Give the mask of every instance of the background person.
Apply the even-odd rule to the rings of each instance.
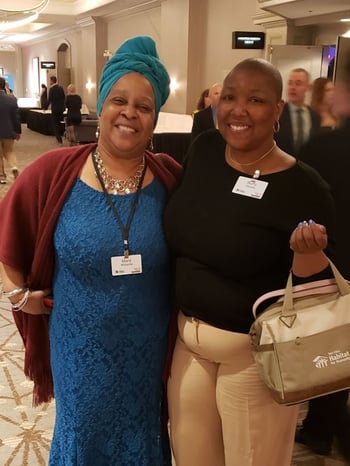
[[[209,89],[208,99],[211,103],[206,108],[194,114],[192,129],[191,132],[191,138],[192,140],[198,135],[205,130],[217,127],[216,107],[218,103],[222,86],[218,83],[214,83]]]
[[[82,100],[80,96],[76,93],[76,89],[74,84],[69,84],[67,88],[67,93],[65,102],[65,106],[67,110],[66,121],[66,130],[68,134],[68,139],[72,145],[76,143],[75,127],[81,123],[82,118],[81,114]]]
[[[0,207],[0,250],[1,272],[5,294],[12,302],[17,325],[25,342],[26,356],[25,373],[34,379],[34,403],[50,400],[54,390],[56,402],[56,417],[49,464],[53,466],[92,464],[98,466],[114,465],[167,466],[171,463],[167,431],[161,429],[162,373],[167,346],[167,331],[170,313],[170,264],[163,231],[163,209],[170,191],[176,183],[182,168],[172,158],[163,154],[162,158],[146,150],[153,133],[160,108],[168,98],[170,81],[167,71],[159,60],[154,41],[150,37],[141,36],[125,41],[106,64],[100,80],[97,106],[100,128],[99,143],[49,151],[26,168],[4,198]],[[52,291],[54,299],[51,315],[42,298]]]
[[[63,119],[63,115],[65,108],[65,94],[63,89],[57,82],[57,78],[54,76],[50,76],[50,86],[48,98],[48,104],[51,108],[53,129],[56,139],[59,144],[62,144],[62,137],[63,131],[62,127]]]
[[[42,108],[40,109],[47,110],[48,106],[48,94],[47,87],[44,83],[42,84],[41,85],[40,102],[40,106]]]
[[[219,131],[207,131],[194,140],[190,148],[183,180],[169,201],[165,213],[165,226],[168,242],[176,258],[176,297],[180,311],[178,319],[179,336],[176,343],[168,386],[171,440],[176,466],[224,466],[247,465],[290,466],[299,406],[288,407],[277,404],[260,378],[252,355],[249,331],[253,321],[252,306],[256,299],[266,292],[284,287],[291,267],[295,275],[295,282],[321,277],[329,273],[328,261],[323,251],[327,244],[326,224],[328,234],[332,235],[334,208],[328,187],[315,170],[282,151],[274,142],[274,128],[283,108],[281,75],[269,62],[259,59],[248,59],[237,65],[225,78],[217,110]]]
[[[194,114],[206,108],[210,105],[209,88],[207,88],[203,90],[197,102],[195,110],[192,113],[192,117],[194,117]]]
[[[6,82],[4,78],[0,77],[0,184],[6,184],[7,180],[4,163],[6,161],[12,172],[14,179],[18,176],[17,160],[14,148],[14,142],[19,140],[21,135],[21,129],[20,116],[16,98],[12,95],[8,95],[5,88]]]
[[[334,260],[343,276],[350,281],[350,248],[349,244],[350,230],[350,221],[347,212],[349,205],[348,176],[350,169],[349,147],[350,141],[350,56],[348,63],[344,66],[343,73],[336,85],[334,92],[333,110],[343,121],[342,125],[332,131],[328,131],[310,139],[301,149],[300,158],[317,170],[330,186],[335,205],[336,217],[335,242]],[[308,412],[301,427],[296,433],[296,441],[306,445],[317,454],[327,455],[331,453],[333,445],[337,444],[338,449],[350,465],[350,417],[347,404],[349,390],[344,390],[336,393],[310,400]]]
[[[279,122],[280,126],[279,130],[275,135],[275,139],[277,144],[281,149],[290,154],[296,156],[304,143],[308,140],[310,136],[318,132],[320,128],[320,115],[305,104],[307,92],[310,91],[310,77],[308,72],[302,68],[296,68],[290,72],[287,83],[287,102],[284,106]]]
[[[333,129],[337,124],[337,118],[334,113],[334,86],[332,80],[322,77],[321,77],[314,80],[312,86],[311,100],[310,105],[311,109],[315,111],[319,114],[321,119],[320,124],[321,128],[328,129]]]
[[[5,93],[8,95],[13,95],[13,91],[10,87],[8,82],[6,80],[5,82]]]

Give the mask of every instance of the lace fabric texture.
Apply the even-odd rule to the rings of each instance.
[[[50,321],[51,356],[56,404],[56,418],[49,465],[55,466],[169,466],[171,462],[167,438],[163,438],[161,430],[162,368],[165,356],[167,329],[170,311],[168,256],[162,228],[162,213],[166,195],[162,186],[156,179],[142,191],[131,226],[129,240],[131,254],[142,254],[143,274],[112,277],[110,257],[122,255],[123,245],[120,229],[102,193],[94,190],[78,179],[74,186],[60,215],[55,234],[56,267],[54,285],[54,306]],[[125,225],[134,193],[125,196],[112,195],[113,201]]]

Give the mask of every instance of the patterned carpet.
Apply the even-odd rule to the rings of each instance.
[[[54,403],[45,404],[36,409],[32,408],[32,383],[27,380],[23,374],[23,345],[12,319],[12,315],[9,311],[8,300],[0,299],[0,306],[0,406],[0,463],[4,466],[37,466],[46,464],[52,435],[54,416]]]
[[[1,298],[0,303],[0,466],[45,466],[47,462],[54,421],[55,409],[55,403],[46,404],[36,408],[32,408],[32,384],[23,376],[23,345],[13,322],[7,299]],[[22,169],[43,152],[57,146],[53,137],[39,134],[29,130],[23,124],[22,128],[23,132],[21,140],[15,145],[18,158],[18,165],[20,170]],[[312,454],[305,446],[295,444],[292,466],[345,466],[346,464],[340,457],[335,448],[332,456],[326,458]],[[8,185],[0,185],[0,199],[12,183],[8,169]],[[300,412],[300,422],[305,414],[306,405],[302,405]]]

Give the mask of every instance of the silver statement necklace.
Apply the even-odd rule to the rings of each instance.
[[[99,152],[97,148],[93,155],[94,157],[104,185],[107,191],[111,192],[113,194],[128,194],[136,191],[138,187],[144,171],[145,165],[145,158],[143,155],[142,161],[137,170],[135,174],[125,179],[120,179],[112,177],[107,171],[103,164],[103,161]],[[96,177],[98,175],[95,173]]]

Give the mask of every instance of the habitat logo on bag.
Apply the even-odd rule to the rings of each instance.
[[[319,369],[327,367],[329,363],[330,364],[333,365],[339,363],[347,361],[350,361],[350,355],[349,351],[343,352],[339,350],[329,353],[328,352],[328,356],[317,356],[313,361],[315,365],[315,367]]]

